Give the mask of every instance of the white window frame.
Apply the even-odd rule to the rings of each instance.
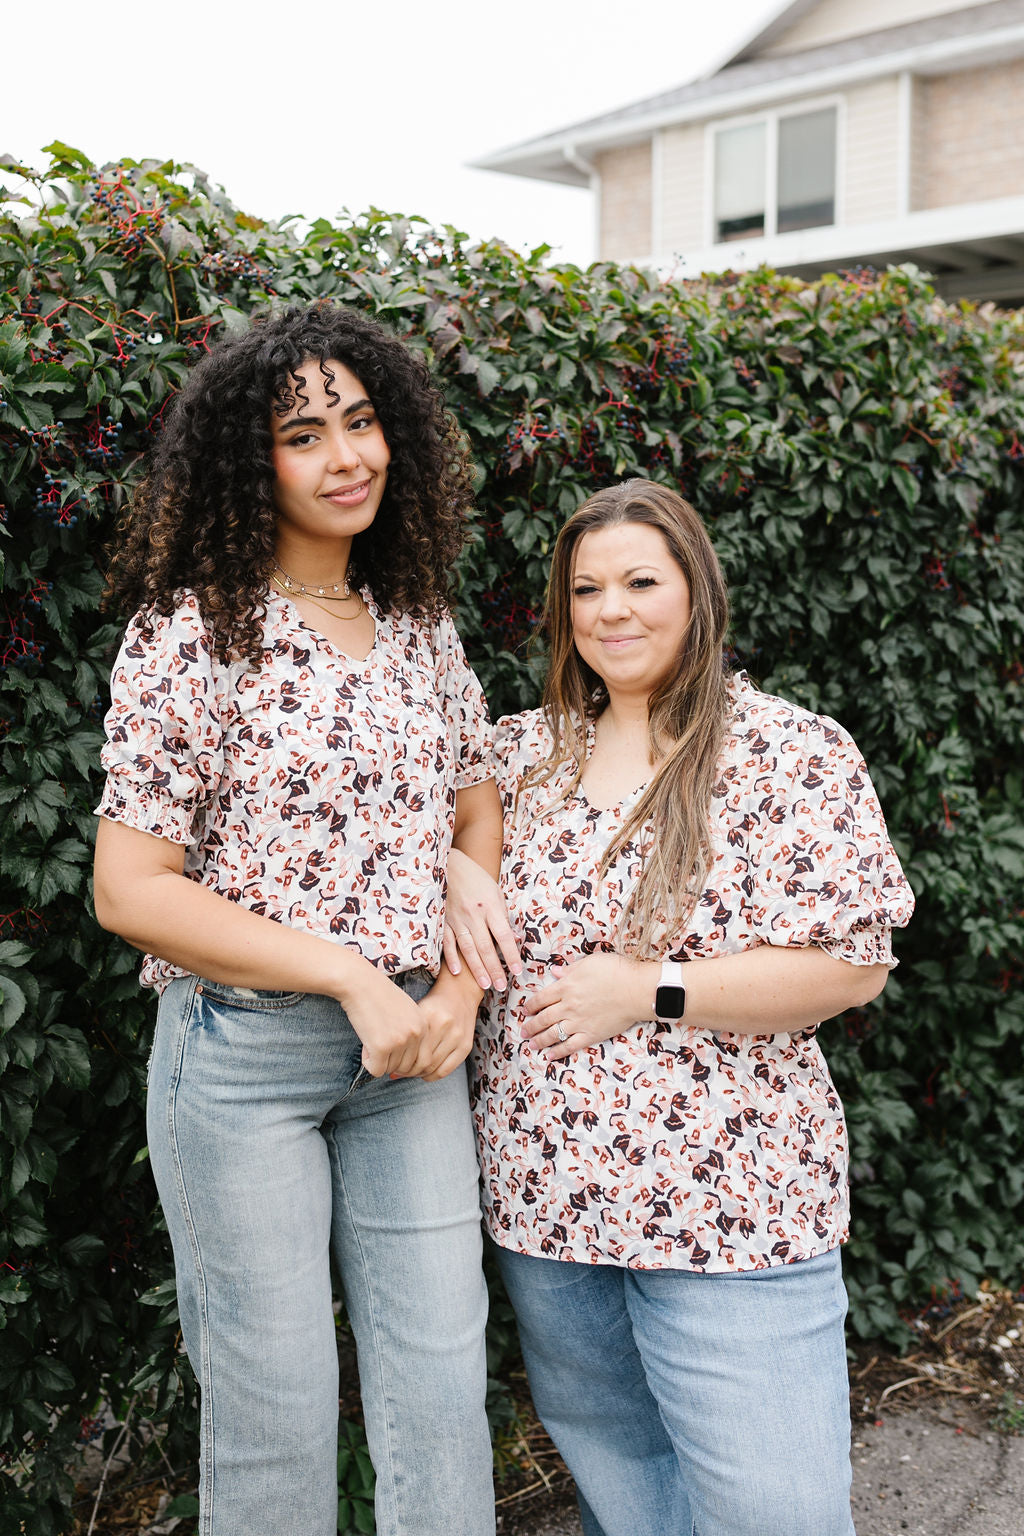
[[[705,203],[705,246],[741,246],[753,240],[777,238],[778,153],[779,120],[833,107],[836,113],[835,211],[833,223],[823,228],[839,227],[844,221],[844,172],[846,161],[846,125],[845,98],[841,93],[789,102],[784,107],[768,108],[732,117],[710,121],[705,126],[705,168],[704,183],[708,193]],[[763,234],[735,241],[721,242],[717,239],[716,190],[716,141],[718,132],[762,122],[766,126],[765,225]],[[807,234],[805,230],[786,234]]]

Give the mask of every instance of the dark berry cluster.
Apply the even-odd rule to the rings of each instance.
[[[874,285],[877,281],[879,276],[878,269],[869,264],[858,264],[848,268],[840,269],[839,275],[848,283],[856,288],[861,289]]]
[[[938,591],[949,591],[952,585],[946,573],[945,559],[940,555],[926,557],[924,562],[923,571],[926,582]]]
[[[28,667],[42,658],[45,646],[35,638],[34,627],[23,609],[12,614],[9,610],[0,617],[0,669]]]
[[[630,401],[619,399],[610,402],[616,409],[615,423],[618,430],[622,435],[630,437],[633,441],[638,442],[642,441],[644,435],[640,411],[636,404]]]
[[[35,515],[47,517],[58,527],[68,529],[74,527],[78,520],[77,511],[81,504],[80,500],[64,503],[64,494],[68,489],[68,482],[55,474],[48,468],[42,466],[42,482],[35,492]]]
[[[53,587],[52,582],[37,578],[30,589],[23,598],[23,604],[25,608],[33,609],[38,611],[42,606],[43,600],[52,593]]]
[[[40,456],[45,453],[51,453],[59,447],[61,434],[65,425],[61,419],[40,428],[28,430],[26,434],[33,447]]]
[[[758,379],[742,357],[735,357],[733,362],[737,377],[745,388],[751,393],[755,392],[758,386]]]
[[[91,425],[83,452],[87,461],[98,467],[107,467],[119,464],[124,454],[119,441],[123,425],[108,415],[103,423],[97,421]]]
[[[105,1427],[103,1416],[81,1416],[79,1430],[76,1440],[76,1444],[81,1447],[91,1444],[102,1438]]]
[[[582,425],[578,448],[573,456],[567,461],[570,467],[587,472],[589,476],[598,476],[602,471],[599,452],[600,442],[600,432],[595,422],[588,420]]]
[[[188,349],[193,352],[201,351],[209,352],[208,339],[213,328],[213,321],[206,321],[201,330],[190,332],[185,338]]]
[[[524,458],[531,461],[542,444],[565,440],[566,434],[562,426],[546,426],[541,419],[531,416],[514,420],[507,430],[499,456],[499,466],[507,472],[518,469]]]
[[[955,365],[939,375],[938,382],[941,388],[947,391],[953,401],[963,399],[967,392],[967,386],[961,375],[959,368]]]
[[[124,260],[131,261],[138,255],[146,239],[158,234],[165,222],[166,206],[156,201],[147,206],[140,200],[131,183],[131,173],[125,167],[118,167],[110,178],[100,176],[93,194],[93,203],[105,212],[117,242],[118,255]]]
[[[692,349],[688,344],[672,336],[666,336],[662,344],[662,366],[665,373],[673,377],[677,377],[685,373],[689,368],[692,357]]]
[[[112,330],[113,337],[116,349],[116,362],[123,367],[127,367],[134,357],[138,343],[138,339],[132,332]]]
[[[205,253],[199,264],[201,271],[212,280],[217,292],[224,293],[235,281],[257,282],[266,287],[272,274],[243,252],[216,251]]]

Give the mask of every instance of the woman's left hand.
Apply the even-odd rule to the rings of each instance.
[[[463,1063],[472,1047],[479,993],[468,992],[448,975],[438,980],[417,1006],[426,1023],[417,1061],[412,1070],[402,1076],[418,1077],[425,1081],[435,1081],[447,1076]]]
[[[653,998],[660,969],[657,963],[638,961],[615,953],[595,953],[560,969],[549,984],[528,994],[521,1034],[541,1049],[548,1060],[558,1060],[624,1032],[641,1020],[653,1017]]]
[[[511,976],[521,975],[522,963],[498,884],[476,861],[453,846],[448,861],[448,888],[443,943],[444,957],[451,973],[457,976],[461,971],[460,952],[477,983],[483,989],[504,990],[506,983],[505,970]]]

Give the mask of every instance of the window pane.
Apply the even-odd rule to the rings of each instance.
[[[835,210],[836,112],[833,107],[780,119],[778,129],[778,231],[782,232],[834,224]]]
[[[766,126],[762,121],[720,131],[716,134],[715,155],[715,198],[716,240],[727,241],[764,235],[765,222]]]

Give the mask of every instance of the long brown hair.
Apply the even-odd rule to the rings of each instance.
[[[727,588],[710,539],[696,510],[672,488],[635,478],[597,492],[565,523],[556,541],[541,627],[551,651],[543,704],[553,743],[549,757],[524,779],[524,788],[544,785],[566,760],[575,760],[575,772],[565,798],[576,792],[587,761],[586,723],[598,717],[608,700],[602,679],[581,659],[573,639],[572,590],[578,543],[589,532],[629,523],[645,524],[659,530],[689,585],[691,614],[674,671],[649,697],[650,759],[657,765],[651,781],[602,858],[601,875],[625,844],[636,838],[642,854],[642,874],[627,904],[618,937],[628,950],[644,956],[662,947],[666,925],[675,931],[689,917],[704,886],[711,863],[710,802],[727,727],[730,694],[722,653],[729,620]]]

